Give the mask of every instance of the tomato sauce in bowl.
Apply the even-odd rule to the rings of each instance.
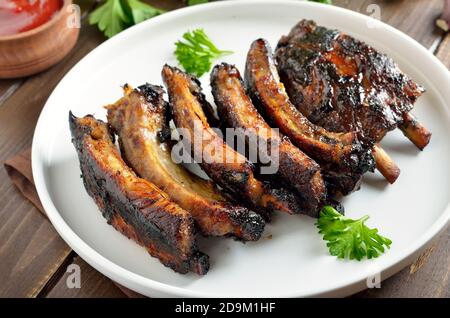
[[[13,35],[33,29],[45,23],[51,19],[55,13],[61,9],[63,4],[63,0],[0,0],[0,36]]]

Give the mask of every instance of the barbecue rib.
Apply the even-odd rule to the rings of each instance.
[[[396,164],[389,156],[380,146],[381,145],[377,144],[372,148],[372,153],[375,159],[376,167],[389,183],[393,184],[396,180],[400,174],[400,169]]]
[[[209,257],[197,250],[194,232],[194,223],[190,214],[168,199],[167,195],[151,183],[136,176],[134,172],[124,163],[113,143],[113,136],[105,123],[89,115],[83,118],[78,118],[69,113],[69,120],[73,143],[77,151],[84,184],[88,193],[94,200],[109,224],[113,225],[119,232],[143,245],[152,256],[157,258],[165,265],[180,273],[186,273],[192,271],[202,275],[206,274],[209,268]]]
[[[269,220],[274,209],[293,214],[301,213],[301,208],[294,194],[284,189],[275,189],[255,178],[252,165],[246,161],[245,157],[235,151],[227,145],[214,129],[209,126],[202,107],[211,107],[207,103],[197,80],[176,68],[165,65],[162,72],[163,79],[167,87],[175,124],[177,128],[185,131],[182,138],[185,149],[201,166],[211,179],[236,198]]]
[[[379,142],[387,132],[400,126],[404,133],[421,149],[428,143],[431,135],[423,126],[410,124],[414,122],[408,114],[416,100],[425,91],[422,87],[411,80],[400,70],[393,60],[364,43],[338,31],[318,26],[312,21],[302,20],[285,36],[280,39],[276,51],[277,64],[280,77],[293,104],[312,122],[330,131],[337,132],[357,131],[363,140],[374,143]]]
[[[247,134],[241,137],[249,143],[249,140],[258,140],[258,146],[268,148],[258,152],[261,156],[265,155],[264,162],[274,159],[279,161],[277,175],[279,176],[298,192],[302,199],[302,204],[307,214],[313,216],[317,216],[318,211],[326,196],[326,189],[320,171],[320,166],[314,161],[304,154],[287,139],[269,126],[257,111],[250,99],[246,94],[242,79],[236,67],[225,63],[215,66],[211,74],[211,83],[212,91],[219,115],[226,123],[227,127],[241,129]],[[276,153],[271,153],[270,145],[276,145]]]
[[[410,113],[403,113],[403,121],[399,125],[400,129],[409,140],[421,150],[422,150],[427,146],[430,141],[432,133],[425,127]]]
[[[203,179],[189,172],[181,165],[176,164],[171,158],[171,147],[169,143],[162,140],[162,136],[170,136],[169,119],[167,115],[168,105],[163,98],[163,89],[159,86],[147,84],[132,90],[127,84],[124,88],[125,95],[115,103],[106,107],[108,111],[107,115],[108,121],[118,135],[121,153],[125,160],[139,176],[153,183],[168,194],[173,201],[192,214],[199,228],[204,235],[224,236],[229,235],[246,241],[259,239],[264,229],[264,220],[257,214],[245,208],[229,204],[226,199],[216,188],[212,182]]]
[[[322,166],[324,175],[328,183],[328,187],[331,192],[340,192],[345,195],[357,188],[362,174],[374,168],[374,162],[370,150],[371,146],[366,145],[358,140],[357,134],[353,132],[341,133],[333,133],[313,124],[295,108],[290,101],[279,78],[269,45],[265,40],[259,39],[253,42],[247,56],[245,79],[248,91],[256,106],[276,127],[280,128],[281,132],[289,137],[293,143]]]

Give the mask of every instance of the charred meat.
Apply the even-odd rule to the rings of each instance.
[[[175,67],[165,65],[162,72],[163,79],[167,87],[174,121],[179,130],[185,130],[182,139],[186,150],[200,165],[209,177],[235,198],[268,219],[274,210],[278,210],[293,214],[301,213],[301,208],[295,194],[285,189],[276,189],[256,178],[254,174],[253,167],[244,156],[238,153],[226,144],[216,131],[210,127],[203,109],[210,106],[205,99],[198,81]]]
[[[417,99],[425,91],[422,87],[410,79],[402,72],[392,59],[364,43],[339,31],[317,26],[314,21],[302,20],[288,34],[280,39],[276,51],[277,64],[280,77],[292,102],[311,122],[334,132],[343,132],[356,131],[365,142],[378,143],[387,132],[400,126],[407,136],[414,135],[415,126],[409,125],[408,115]],[[417,147],[422,148],[428,143],[431,133],[416,131],[422,137]],[[412,138],[413,143],[418,138]]]
[[[221,236],[233,236],[242,240],[257,240],[261,235],[264,229],[264,220],[257,214],[245,208],[228,203],[226,199],[211,182],[192,174],[181,165],[172,161],[170,140],[163,140],[170,135],[168,111],[168,103],[163,100],[163,89],[159,86],[147,84],[135,89],[125,86],[125,95],[115,103],[106,107],[108,122],[119,136],[119,143],[123,157],[139,176],[148,180],[167,193],[174,202],[192,214],[200,230],[204,235]]]
[[[279,128],[282,133],[288,136],[293,143],[321,165],[323,173],[327,180],[330,191],[347,194],[354,190],[358,187],[362,174],[374,168],[374,161],[370,151],[371,145],[366,145],[359,140],[357,134],[353,132],[338,133],[329,131],[312,123],[291,103],[283,85],[280,81],[270,47],[264,39],[258,39],[252,44],[247,57],[245,76],[248,91],[255,105],[271,124]]]
[[[91,116],[77,118],[70,113],[69,118],[72,140],[78,154],[84,185],[88,193],[94,200],[109,224],[113,225],[116,229],[129,238],[144,246],[151,255],[159,259],[161,263],[180,273],[194,272],[201,275],[206,274],[209,268],[209,257],[197,250],[195,237],[194,222],[190,214],[171,201],[167,195],[153,184],[138,177],[123,161],[113,143],[113,136],[107,125]]]
[[[296,147],[286,138],[270,127],[258,112],[247,95],[239,72],[236,67],[225,63],[214,67],[211,76],[211,83],[212,91],[219,115],[226,123],[227,127],[242,129],[245,135],[240,136],[248,144],[252,141],[257,140],[257,147],[267,147],[258,152],[260,156],[268,156],[262,160],[265,164],[270,160],[278,161],[277,175],[299,193],[306,213],[312,216],[317,216],[318,211],[326,196],[326,191],[320,171],[320,166]]]

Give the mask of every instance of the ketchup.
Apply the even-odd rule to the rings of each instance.
[[[61,9],[62,5],[62,0],[0,0],[0,36],[10,35],[15,34],[33,29],[41,25],[50,20],[55,13]]]

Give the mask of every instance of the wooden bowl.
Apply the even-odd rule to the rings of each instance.
[[[13,78],[26,76],[34,74],[44,70],[52,66],[61,60],[74,46],[77,40],[79,33],[79,25],[77,28],[74,22],[78,22],[77,11],[70,7],[72,4],[72,0],[63,0],[63,7],[49,21],[35,28],[28,31],[12,35],[4,36],[0,36],[0,78]]]

